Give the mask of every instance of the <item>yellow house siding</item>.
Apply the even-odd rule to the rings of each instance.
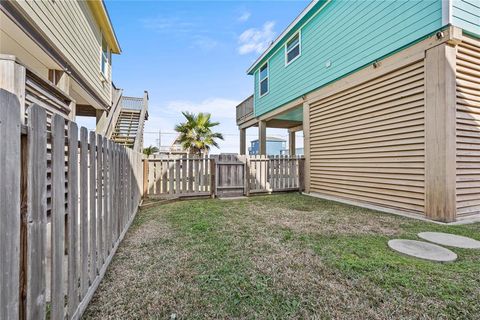
[[[480,212],[480,40],[472,38],[464,37],[464,41],[457,46],[457,59],[456,63],[457,69],[457,130],[457,213],[460,217]]]
[[[78,70],[88,83],[104,101],[105,106],[109,106],[111,99],[111,89],[110,74],[107,74],[107,81],[103,81],[100,68],[101,56],[101,32],[99,28],[96,24],[86,2],[82,1],[20,1],[18,4],[46,36],[60,51],[68,60],[73,67]]]

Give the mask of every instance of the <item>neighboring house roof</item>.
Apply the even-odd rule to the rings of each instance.
[[[275,142],[286,142],[286,140],[281,138],[273,137],[268,137],[267,136],[266,141]],[[251,142],[255,142],[259,140],[260,139],[254,139],[256,140],[252,140]]]
[[[109,16],[104,3],[103,0],[89,0],[87,2],[93,14],[96,21],[99,25],[111,50],[112,53],[119,54],[121,53],[121,49]]]
[[[251,66],[247,71],[247,74],[252,74],[259,64],[264,62],[270,57],[272,53],[276,52],[279,47],[283,46],[285,41],[301,27],[305,22],[309,20],[314,13],[321,10],[324,6],[328,4],[331,0],[313,0],[297,17],[270,45],[265,51]]]

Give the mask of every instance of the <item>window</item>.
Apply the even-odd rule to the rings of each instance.
[[[287,42],[285,46],[285,64],[287,65],[289,64],[298,58],[301,54],[301,37],[300,32],[296,34],[288,41]]]
[[[108,73],[109,55],[108,45],[105,39],[102,34],[102,47],[101,66],[101,71],[103,75],[107,78]]]
[[[267,94],[269,90],[269,78],[268,63],[267,61],[260,69],[259,75],[260,85],[260,96],[263,96]]]

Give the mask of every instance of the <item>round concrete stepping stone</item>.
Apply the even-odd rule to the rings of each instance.
[[[389,241],[388,244],[390,248],[396,251],[406,255],[411,256],[418,258],[432,261],[437,262],[452,262],[457,259],[457,255],[453,252],[448,249],[442,247],[438,245],[426,242],[421,241],[409,240],[395,239]]]
[[[462,236],[452,234],[437,232],[422,232],[417,235],[421,238],[430,242],[446,246],[461,248],[470,249],[480,249],[480,241],[470,238]]]

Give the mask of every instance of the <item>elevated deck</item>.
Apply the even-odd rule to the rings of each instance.
[[[236,107],[236,116],[237,124],[239,127],[249,122],[254,119],[255,119],[254,114],[254,105],[253,103],[254,99],[253,95],[251,95],[242,102]]]

